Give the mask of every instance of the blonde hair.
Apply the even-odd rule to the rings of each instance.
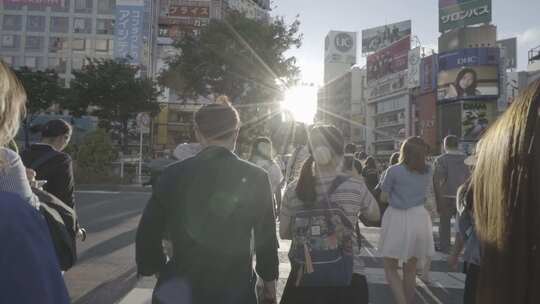
[[[507,111],[488,130],[477,147],[477,163],[472,179],[474,191],[474,209],[476,229],[482,246],[482,263],[478,285],[476,303],[483,304],[521,303],[526,304],[540,303],[539,294],[536,290],[540,284],[538,272],[540,268],[540,236],[540,187],[538,187],[540,178],[540,106],[540,81],[536,81],[521,94]]]
[[[26,94],[22,85],[10,68],[0,59],[0,147],[5,147],[16,135],[19,129],[21,119],[25,113]],[[3,165],[3,160],[0,156],[0,166]]]

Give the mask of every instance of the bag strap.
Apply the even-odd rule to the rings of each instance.
[[[53,150],[49,151],[42,156],[38,158],[31,163],[29,167],[30,168],[36,171],[37,171],[37,167],[38,168],[57,155],[57,152]]]
[[[330,198],[333,193],[345,182],[349,180],[352,177],[348,175],[338,175],[333,181],[323,199],[323,206],[325,209],[325,217],[328,227],[332,232],[335,228],[333,223],[331,220],[331,216],[329,211],[332,207],[330,204]],[[352,229],[352,223],[345,217],[351,226]]]

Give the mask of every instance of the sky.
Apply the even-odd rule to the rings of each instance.
[[[282,16],[290,23],[298,15],[301,22],[300,30],[304,36],[302,48],[289,51],[287,55],[296,56],[298,63],[302,70],[302,81],[322,85],[323,79],[324,39],[329,30],[357,31],[386,24],[411,19],[412,23],[412,34],[417,36],[424,47],[437,49],[438,29],[438,0],[291,0],[273,0],[272,9],[272,16]],[[529,49],[540,45],[540,20],[538,16],[540,9],[540,0],[493,0],[493,18],[492,23],[498,26],[498,40],[518,36],[518,70],[525,70],[527,66],[527,53]],[[359,65],[365,65],[365,59],[359,52],[357,59]],[[360,33],[358,39],[360,43],[361,37]]]

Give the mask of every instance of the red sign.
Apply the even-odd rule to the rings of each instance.
[[[65,4],[66,0],[3,0],[4,4],[20,4],[24,5],[33,4],[39,5],[54,6],[65,6]]]
[[[197,17],[208,18],[209,16],[209,7],[199,6],[190,6],[182,5],[180,6],[170,6],[169,9],[168,16],[183,17]]]
[[[408,53],[410,48],[411,42],[410,36],[408,36],[395,43],[367,57],[367,78],[368,82],[380,79],[384,77],[408,69]]]

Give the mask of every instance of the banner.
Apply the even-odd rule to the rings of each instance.
[[[56,6],[65,7],[66,1],[67,0],[3,0],[4,5],[5,4],[16,4],[29,5],[27,4],[50,6]]]
[[[502,52],[504,52],[505,65],[505,69],[513,69],[517,68],[517,38],[516,37],[502,40],[496,42],[498,47],[500,48]]]
[[[422,58],[420,69],[420,87],[421,93],[433,92],[437,90],[437,84],[438,62],[438,55],[432,55],[428,57]]]
[[[439,56],[439,62],[438,66],[440,71],[450,70],[454,69],[468,66],[489,65],[498,65],[500,58],[500,50],[497,48],[468,48],[452,52],[442,53]]]
[[[473,0],[464,2],[452,6],[440,7],[439,14],[439,31],[442,33],[456,28],[491,22],[492,18],[492,5],[491,0]]]
[[[463,102],[462,119],[462,140],[467,141],[475,141],[479,139],[487,129],[490,123],[494,121],[495,114],[495,108],[496,104],[493,102],[469,102]]]
[[[421,54],[421,47],[416,48],[409,51],[408,60],[408,72],[407,76],[408,88],[414,88],[420,86],[420,74]]]
[[[490,65],[488,66],[472,66],[444,71],[439,71],[438,78],[438,98],[439,102],[444,101],[449,101],[475,99],[497,99],[499,94],[499,88],[498,65]]]
[[[176,6],[172,4],[169,8],[168,15],[170,17],[188,17],[205,18],[209,18],[210,16],[209,12],[210,8],[207,6],[196,6],[180,5]]]
[[[325,63],[346,63],[351,65],[356,63],[356,40],[357,32],[346,32],[330,31],[325,40]]]
[[[143,1],[133,0],[118,0],[116,8],[115,36],[114,47],[114,58],[123,58],[130,57],[129,62],[132,64],[139,64],[141,61],[141,54],[143,46],[142,35],[143,29],[144,7]]]
[[[382,26],[364,30],[362,32],[362,52],[363,54],[377,51],[384,48],[389,46],[394,43],[402,39],[407,36],[411,36],[411,20],[400,22]]]
[[[368,83],[380,79],[384,77],[407,69],[408,67],[408,54],[411,42],[410,36],[408,36],[388,47],[377,52],[367,57],[367,79]]]

